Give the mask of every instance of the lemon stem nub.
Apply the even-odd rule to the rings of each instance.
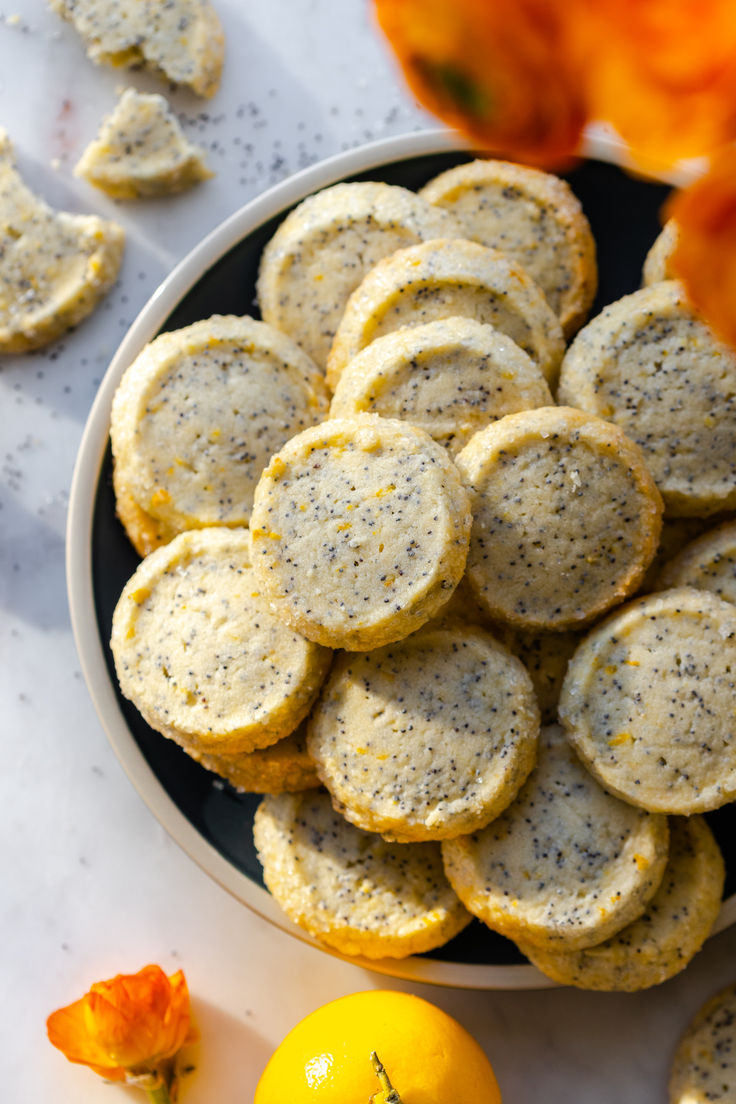
[[[370,1056],[373,1067],[381,1086],[381,1092],[384,1094],[383,1099],[383,1104],[402,1104],[401,1099],[396,1089],[394,1089],[383,1065],[374,1050]],[[377,1094],[370,1097],[370,1104],[374,1101]]]

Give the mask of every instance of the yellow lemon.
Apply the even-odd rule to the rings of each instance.
[[[479,1045],[459,1023],[436,1006],[420,998],[399,992],[375,990],[346,996],[321,1007],[297,1024],[274,1052],[258,1084],[253,1104],[370,1104],[384,1104],[400,1097],[401,1104],[455,1104],[501,1104],[501,1097],[492,1067]],[[371,1053],[376,1052],[398,1097],[389,1097],[372,1064]]]

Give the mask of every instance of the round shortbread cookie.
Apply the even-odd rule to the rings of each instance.
[[[271,460],[256,489],[251,525],[254,543],[254,566],[266,597],[279,617],[312,640],[334,647],[360,651],[390,643],[421,627],[448,598],[464,572],[471,521],[468,500],[459,473],[445,451],[421,430],[405,423],[368,414],[328,421],[296,436]]]
[[[580,331],[567,353],[561,369],[558,401],[579,407],[616,423],[642,448],[648,466],[663,497],[667,514],[704,516],[736,506],[736,353],[718,341],[692,310],[678,281],[664,281],[638,291],[609,306]]]
[[[548,302],[560,320],[565,335],[569,338],[586,319],[597,290],[596,248],[590,226],[579,201],[565,181],[554,175],[525,166],[498,160],[478,160],[449,169],[432,180],[418,193],[447,212],[462,223],[468,238],[502,251],[522,266],[543,291]]]
[[[691,586],[710,591],[726,601],[736,604],[736,522],[732,521],[707,532],[688,545],[663,568],[657,583],[659,589],[686,586]]]
[[[586,636],[569,663],[560,698],[559,715],[577,752],[602,785],[612,793],[650,811],[688,815],[717,808],[736,798],[736,716],[733,709],[736,686],[736,608],[710,593],[686,587],[656,593],[634,601],[616,611]]]
[[[216,316],[161,335],[145,347],[124,374],[114,398],[111,416],[111,437],[117,485],[143,513],[143,518],[124,501],[117,509],[124,524],[130,518],[132,543],[150,543],[146,514],[158,531],[175,532],[218,525],[240,527],[248,524],[256,482],[273,453],[293,435],[325,417],[329,403],[322,378],[310,359],[289,339],[266,324],[248,317]]]
[[[115,497],[116,514],[133,546],[141,557],[145,557],[158,548],[167,543],[177,535],[177,530],[148,514],[138,505],[127,487],[120,465],[114,464],[112,480]]]
[[[529,629],[568,629],[585,624],[636,590],[656,550],[661,524],[661,500],[639,448],[616,427],[599,418],[571,408],[550,407],[509,415],[477,433],[455,459],[470,493],[473,522],[466,575],[477,596],[492,617]]]
[[[133,702],[150,726],[194,753],[235,754],[269,746],[294,731],[310,709],[329,667],[332,654],[287,628],[271,614],[259,591],[251,566],[251,545],[249,531],[217,528],[183,533],[145,559],[124,588],[113,615],[111,646],[122,693]]]
[[[679,1042],[673,1058],[669,1083],[669,1104],[732,1104],[736,1097],[736,985],[732,984],[716,994],[703,1005],[689,1025]]]
[[[536,363],[508,337],[491,327],[469,318],[446,318],[391,333],[371,343],[347,364],[338,381],[330,409],[330,417],[348,416],[370,411],[386,417],[408,421],[422,428],[453,455],[459,451],[476,431],[506,414],[554,403],[549,388]]]
[[[650,286],[656,283],[676,278],[670,264],[671,257],[678,243],[679,234],[677,224],[673,219],[669,219],[647,253],[643,267],[642,276],[642,286]]]
[[[524,664],[531,678],[540,710],[542,724],[553,724],[557,719],[557,708],[562,685],[569,661],[581,640],[581,633],[572,631],[548,632],[528,632],[505,625],[497,624],[491,629],[497,637]]]
[[[229,756],[198,754],[193,756],[203,767],[225,779],[239,792],[276,794],[284,792],[296,792],[318,787],[320,783],[313,761],[308,753],[306,745],[306,726],[303,722],[295,732],[266,748]]]
[[[308,748],[321,779],[331,793],[334,806],[354,825],[398,841],[447,839],[483,827],[511,803],[535,763],[539,715],[530,678],[519,661],[481,629],[429,626],[395,644],[362,655],[339,655],[308,723]]]
[[[670,855],[661,884],[642,915],[612,937],[598,945],[584,950],[565,952],[545,950],[524,942],[519,943],[520,948],[540,971],[561,984],[603,991],[635,991],[662,983],[682,970],[700,949],[710,932],[720,910],[725,874],[724,862],[712,833],[702,816],[670,819]]]
[[[470,919],[445,878],[438,843],[392,844],[350,825],[333,808],[325,791],[311,791],[298,795],[269,796],[262,801],[255,815],[254,838],[268,889],[290,919],[318,939],[345,954],[372,958],[399,957],[422,953],[444,944],[467,925]]]
[[[94,215],[79,215],[52,209],[26,186],[16,167],[13,146],[6,132],[0,127],[0,323],[0,355],[28,352],[41,348],[87,317],[116,282],[123,257],[125,234],[118,224]]]
[[[539,762],[513,803],[498,818],[481,831],[442,843],[443,859],[449,881],[468,910],[493,929],[509,937],[553,949],[575,950],[600,943],[640,915],[658,888],[667,862],[669,835],[666,817],[644,812],[606,793],[580,763],[558,725],[543,729],[539,742]]]
[[[671,518],[664,517],[657,551],[640,585],[639,593],[644,594],[656,589],[664,589],[656,585],[662,568],[688,544],[703,533],[709,526],[715,524],[715,520],[693,517]]]
[[[377,182],[340,183],[310,196],[288,214],[264,249],[257,284],[258,302],[264,319],[293,338],[320,366],[325,366],[330,347],[348,298],[366,274],[379,260],[405,247],[434,238],[461,235],[456,221],[408,189]]]
[[[402,249],[376,264],[349,298],[337,330],[327,363],[327,383],[334,390],[345,367],[362,349],[381,336],[404,327],[457,316],[468,317],[493,326],[509,337],[535,361],[550,386],[555,382],[565,346],[560,323],[538,287],[522,268],[498,251],[470,241],[445,238]]]

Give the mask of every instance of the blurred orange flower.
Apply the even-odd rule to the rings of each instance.
[[[586,68],[586,109],[588,118],[611,122],[640,166],[658,171],[682,159],[705,155],[736,136],[736,7],[731,0],[589,0],[588,57]]]
[[[162,1076],[161,1065],[175,1055],[184,1044],[195,1040],[196,1034],[191,1024],[189,994],[182,970],[169,977],[156,965],[150,965],[133,975],[119,975],[109,980],[95,983],[82,998],[52,1014],[47,1021],[48,1038],[70,1061],[87,1065],[105,1079],[126,1081],[148,1089],[156,1087]]]
[[[708,173],[684,191],[675,193],[667,204],[666,214],[674,218],[679,228],[678,243],[671,259],[672,268],[685,284],[690,299],[722,339],[736,347],[736,209],[736,146],[730,144],[713,157]]]
[[[580,0],[568,0],[565,4],[537,0],[375,0],[378,19],[404,69],[408,82],[421,102],[442,119],[488,149],[539,164],[557,165],[571,158],[578,149],[585,119],[580,38],[575,22],[567,15],[581,6]]]

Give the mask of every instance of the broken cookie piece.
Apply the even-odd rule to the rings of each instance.
[[[49,0],[50,8],[74,26],[84,42],[88,55],[94,63],[124,68],[142,67],[165,79],[188,87],[201,96],[212,97],[219,86],[224,53],[224,35],[218,16],[208,0],[125,0],[121,4],[110,0]]]
[[[86,317],[108,291],[116,279],[124,249],[124,232],[116,223],[91,215],[79,215],[55,211],[26,187],[15,166],[12,144],[4,131],[0,130],[0,353],[18,353],[40,348]]]
[[[160,94],[143,94],[129,87],[122,94],[114,110],[103,121],[97,136],[86,148],[74,172],[115,199],[126,199],[166,195],[179,192],[213,175],[204,163],[203,152],[187,140],[166,99]]]

